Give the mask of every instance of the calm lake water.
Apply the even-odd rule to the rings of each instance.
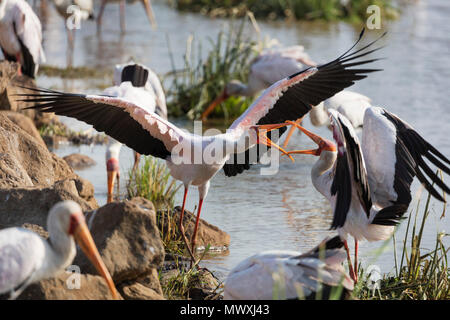
[[[311,186],[310,171],[315,159],[306,156],[297,158],[294,164],[283,159],[278,173],[274,176],[261,176],[257,167],[237,177],[226,178],[221,171],[211,182],[211,187],[201,217],[231,234],[231,242],[229,255],[210,258],[203,264],[223,277],[241,260],[260,251],[270,249],[309,250],[327,235],[332,216],[328,202]],[[449,56],[450,52],[450,2],[446,0],[418,0],[405,7],[398,21],[383,21],[383,30],[368,31],[365,42],[387,30],[388,34],[379,44],[388,45],[374,56],[388,58],[375,64],[385,70],[371,75],[350,89],[371,97],[375,104],[385,107],[413,125],[423,136],[446,156],[450,157],[450,141],[448,133],[450,119],[448,95],[450,84]],[[154,8],[159,29],[152,31],[140,4],[127,6],[127,33],[120,36],[118,5],[108,5],[105,12],[102,37],[97,36],[95,22],[84,22],[77,33],[73,65],[109,70],[117,63],[126,62],[131,57],[151,67],[161,75],[171,70],[168,42],[171,46],[177,67],[181,68],[187,39],[192,34],[197,39],[202,39],[204,51],[208,49],[206,37],[215,38],[226,20],[212,19],[196,14],[180,13],[167,6],[165,1],[155,1]],[[315,61],[325,62],[338,56],[353,44],[362,27],[341,23],[304,22],[293,24],[278,22],[264,23],[258,20],[263,36],[276,38],[285,45],[302,44]],[[94,184],[96,198],[101,206],[106,202],[105,146],[62,146],[54,151],[61,157],[78,151],[97,160],[97,166],[77,172]],[[44,46],[49,64],[65,67],[66,62],[66,38],[63,20],[50,5],[44,33]],[[112,79],[80,80],[64,80],[57,78],[39,77],[39,86],[80,92],[99,93],[98,83],[109,84]],[[378,264],[383,272],[393,271],[394,263],[391,240],[385,252],[377,257],[374,253],[383,243],[361,243],[360,252],[363,265]],[[424,249],[433,249],[437,231],[449,231],[450,218],[439,219],[444,205],[432,200],[430,216],[422,245]],[[133,160],[132,151],[124,146],[121,153],[120,163],[124,179]],[[295,135],[291,147],[311,147],[312,143],[303,136]],[[187,207],[192,210],[199,200],[197,190],[193,188],[188,197]],[[327,129],[312,127],[307,119],[304,126],[323,136],[332,139]],[[89,127],[71,119],[63,119],[76,130]],[[397,234],[397,243],[404,237],[407,222],[402,222]],[[177,124],[192,130],[192,122],[178,120]],[[416,181],[413,186],[413,195],[418,193],[419,185]],[[181,204],[182,190],[177,196],[177,204]],[[417,200],[413,200],[410,211],[415,209]],[[426,193],[421,193],[422,204],[426,199]]]

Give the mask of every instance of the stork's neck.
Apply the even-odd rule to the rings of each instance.
[[[48,258],[46,260],[47,267],[45,270],[50,273],[58,271],[68,266],[73,260],[76,254],[76,249],[75,242],[72,236],[69,236],[68,233],[60,229],[60,227],[55,224],[52,224],[50,220],[48,225],[49,233],[49,240],[46,255],[47,253]]]
[[[328,124],[329,120],[329,118],[323,102],[320,103],[320,104],[312,108],[309,114],[310,114],[310,118],[311,122],[314,126],[322,126]]]
[[[311,176],[314,187],[321,193],[326,197],[328,197],[330,193],[330,189],[332,181],[332,169],[337,157],[337,152],[327,151],[322,151],[321,155],[314,165],[311,171]]]

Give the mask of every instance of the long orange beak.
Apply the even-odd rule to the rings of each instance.
[[[116,170],[112,171],[107,171],[107,203],[109,203],[113,201],[114,187],[116,179],[117,177],[118,179],[118,171],[114,171]]]
[[[265,145],[269,147],[273,147],[275,148],[285,155],[286,155],[290,158],[292,162],[295,162],[292,156],[282,148],[270,140],[267,136],[267,132],[287,126],[290,123],[283,123],[279,124],[275,124],[257,125],[252,128],[256,129],[258,139],[258,143],[261,144]]]
[[[229,97],[226,93],[225,89],[206,109],[202,114],[201,117],[202,121],[205,121],[209,115],[216,107],[218,105],[224,101]]]
[[[151,25],[154,30],[157,28],[157,24],[155,19],[154,16],[153,11],[150,0],[142,0],[142,3],[146,11],[146,13]]]
[[[291,154],[309,154],[319,156],[323,150],[332,151],[336,151],[336,147],[334,143],[326,139],[319,136],[304,128],[297,123],[292,121],[286,121],[286,123],[287,123],[298,128],[299,129],[319,146],[317,149],[300,150],[296,150],[288,152],[289,156]]]
[[[89,259],[92,263],[101,276],[105,279],[109,288],[114,299],[118,299],[117,291],[111,276],[99,254],[92,237],[84,220],[84,218],[81,214],[81,216],[78,220],[78,224],[74,231],[73,235],[75,239],[84,253]]]

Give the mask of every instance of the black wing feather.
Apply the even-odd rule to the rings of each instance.
[[[358,50],[350,52],[359,42],[364,34],[364,29],[360,35],[358,41],[348,50],[338,58],[326,64],[317,67],[318,71],[306,79],[295,84],[282,94],[268,113],[258,121],[257,125],[264,124],[281,123],[289,120],[294,121],[304,116],[310,111],[312,107],[329,98],[346,88],[354,84],[355,81],[365,78],[370,72],[380,71],[380,69],[352,69],[353,66],[370,63],[379,60],[376,59],[354,62],[355,59],[365,56],[376,50],[361,52],[372,45],[384,35]],[[255,162],[236,163],[235,156],[232,161],[228,162],[224,165],[224,171],[227,176],[233,176],[246,170]],[[314,67],[308,67],[302,71],[295,73],[287,78],[290,79],[309,70]],[[255,146],[246,151],[245,159],[250,159],[249,154],[256,152],[252,148],[259,148]],[[279,138],[286,131],[284,130],[279,130]],[[256,164],[259,160],[260,156],[258,151],[257,154]]]
[[[431,195],[444,203],[446,201],[433,185],[434,184],[446,193],[450,193],[450,189],[440,178],[427,164],[424,158],[428,159],[432,163],[438,168],[450,175],[450,160],[420,136],[413,128],[396,116],[383,109],[383,114],[387,119],[393,123],[396,128],[397,139],[396,142],[396,157],[394,187],[398,197],[394,204],[400,204],[409,205],[411,200],[410,187],[415,175]]]
[[[51,90],[30,88],[25,88],[37,93],[20,95],[30,97],[22,100],[26,102],[32,102],[36,103],[43,102],[43,104],[37,104],[25,109],[35,109],[42,112],[53,112],[58,115],[69,116],[85,122],[93,126],[98,132],[104,132],[118,141],[126,145],[140,154],[149,155],[165,159],[171,154],[162,141],[154,137],[135,120],[130,115],[128,112],[121,108],[104,103],[96,103],[87,99],[86,95],[65,93]]]

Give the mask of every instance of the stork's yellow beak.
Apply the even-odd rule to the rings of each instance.
[[[81,213],[77,218],[78,224],[75,228],[73,235],[75,239],[84,253],[89,259],[92,263],[101,276],[105,279],[109,288],[114,299],[118,299],[117,291],[111,276],[104,263],[98,251],[91,235],[85,222],[84,217]]]

